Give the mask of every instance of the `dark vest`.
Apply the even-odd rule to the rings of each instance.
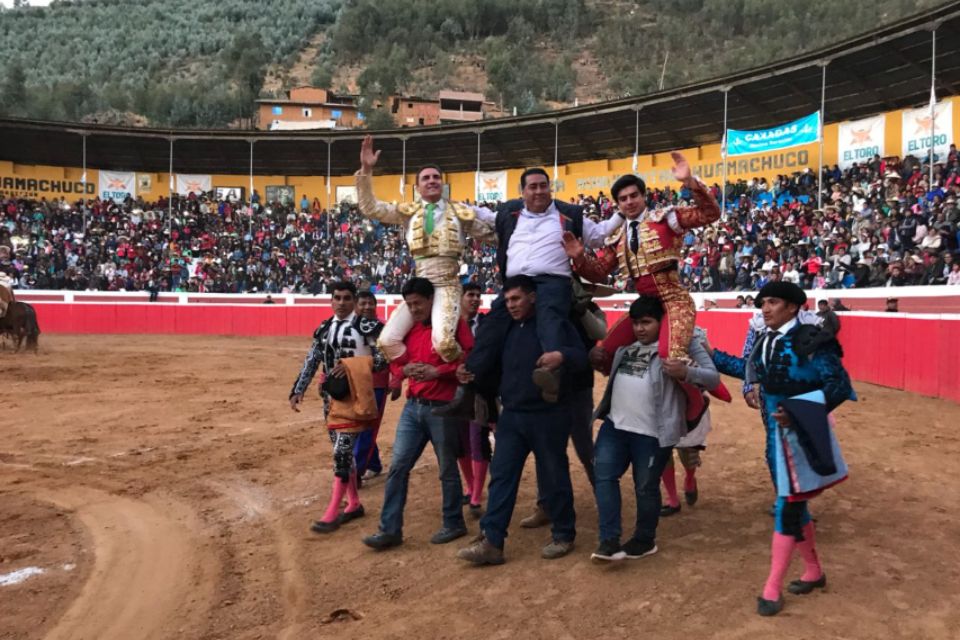
[[[507,260],[507,251],[511,237],[516,227],[518,218],[523,207],[523,201],[519,199],[514,199],[501,204],[498,208],[495,226],[498,242],[496,257],[501,277],[501,281],[506,278]],[[582,239],[583,225],[583,207],[555,200],[554,203],[559,212],[564,231],[571,231],[577,239]]]

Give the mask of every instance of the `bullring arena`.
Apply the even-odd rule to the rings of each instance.
[[[578,521],[578,550],[551,563],[538,558],[547,531],[512,527],[505,566],[478,570],[454,559],[455,546],[430,546],[439,506],[436,461],[427,454],[412,475],[404,546],[386,553],[372,552],[359,541],[374,530],[383,494],[383,475],[360,490],[368,515],[323,538],[308,531],[329,492],[329,444],[322,428],[319,398],[312,392],[302,413],[292,413],[285,399],[310,341],[307,326],[330,314],[327,305],[147,304],[130,296],[108,302],[45,302],[34,297],[43,333],[38,355],[4,353],[0,459],[0,576],[6,582],[32,568],[43,572],[1,587],[0,637],[34,639],[85,638],[540,638],[647,637],[788,638],[955,638],[960,624],[960,557],[955,552],[960,529],[952,509],[960,485],[951,470],[960,450],[956,344],[938,354],[922,341],[956,335],[956,315],[844,313],[847,335],[868,333],[866,323],[890,336],[915,336],[899,346],[846,342],[847,364],[855,378],[872,379],[893,360],[863,360],[870,351],[902,359],[894,386],[926,389],[929,396],[857,381],[859,400],[839,409],[840,438],[852,470],[848,482],[814,502],[823,559],[832,579],[825,593],[805,596],[776,619],[757,618],[752,604],[769,543],[769,477],[764,466],[760,420],[741,400],[714,405],[715,427],[704,462],[700,503],[661,523],[660,553],[647,561],[604,567],[590,563],[589,552],[596,540],[596,510],[580,465],[572,463]],[[169,326],[185,331],[207,313],[206,331],[225,331],[209,319],[229,311],[238,333],[275,332],[286,326],[299,336],[121,334],[149,317],[176,316]],[[718,348],[736,349],[747,315],[727,310],[699,314]],[[390,403],[379,440],[388,459],[400,404]],[[529,463],[517,508],[525,512],[536,498]],[[914,378],[916,350],[928,377]],[[625,500],[625,520],[632,518],[632,500]]]
[[[401,232],[386,232],[352,210],[362,131],[189,130],[0,118],[0,222],[10,222],[0,266],[23,271],[16,298],[34,306],[41,331],[37,353],[0,350],[0,639],[32,640],[519,639],[954,640],[960,637],[960,478],[960,294],[942,254],[957,252],[957,226],[925,229],[933,243],[921,258],[922,237],[895,249],[891,227],[869,230],[856,268],[869,250],[877,260],[866,272],[840,274],[841,247],[857,246],[845,225],[868,209],[851,194],[868,192],[880,223],[891,210],[928,219],[960,213],[960,161],[952,145],[960,136],[960,4],[955,1],[831,47],[708,81],[545,113],[377,133],[382,159],[371,182],[381,198],[413,202],[414,167],[438,162],[450,199],[494,202],[512,198],[524,166],[546,166],[556,198],[587,203],[628,172],[643,177],[659,204],[679,202],[671,152],[679,150],[711,186],[724,213],[722,233],[694,237],[745,260],[746,281],[697,287],[725,293],[696,294],[699,323],[717,348],[740,354],[751,310],[734,309],[737,292],[755,294],[764,262],[748,245],[762,235],[778,259],[802,256],[810,302],[839,294],[847,305],[839,337],[858,398],[836,410],[836,432],[851,472],[847,480],[811,503],[828,586],[807,595],[790,595],[780,616],[759,617],[756,599],[771,557],[771,478],[764,460],[764,427],[730,378],[733,403],[712,403],[713,426],[699,478],[699,502],[660,522],[654,557],[601,565],[590,561],[598,536],[596,502],[583,469],[569,450],[577,516],[577,547],[571,554],[548,562],[539,556],[549,531],[517,526],[536,504],[533,462],[528,460],[502,566],[478,568],[455,558],[469,537],[447,545],[429,544],[441,518],[437,460],[428,452],[412,472],[401,547],[377,553],[360,542],[378,527],[387,473],[365,482],[360,494],[367,514],[324,536],[310,531],[331,493],[331,451],[315,380],[299,413],[291,410],[290,390],[318,325],[332,314],[326,284],[342,276],[371,287],[375,259],[382,292],[397,293],[413,262]],[[782,134],[803,120],[806,135],[728,159],[729,132]],[[467,247],[462,265],[499,286],[492,250]],[[389,465],[401,402],[388,402],[378,442]],[[598,299],[612,326],[633,296]],[[812,236],[833,252],[833,269],[814,260]],[[66,247],[82,246],[89,273],[78,276]],[[630,480],[624,479],[623,522],[636,515]],[[379,317],[388,318],[399,296],[379,295]],[[293,264],[298,260],[319,270],[295,282]],[[690,286],[693,258],[673,260]],[[837,167],[830,193],[817,166]],[[899,295],[899,311],[882,313],[889,292]],[[843,160],[876,157],[868,171]],[[597,376],[593,400],[599,400],[607,381]],[[200,198],[220,205],[200,215]],[[217,264],[236,280],[216,281]],[[945,157],[951,177],[933,173]],[[787,579],[799,576],[801,561],[795,558]],[[471,538],[479,523],[466,513]],[[125,268],[150,263],[134,277]]]

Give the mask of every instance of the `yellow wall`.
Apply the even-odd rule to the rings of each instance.
[[[0,161],[0,195],[75,199],[80,189],[82,169],[23,165]],[[569,199],[581,194],[609,193],[610,186],[617,177],[631,171],[632,157],[619,159],[590,161],[560,165],[555,189],[558,198]],[[780,174],[818,167],[818,144],[811,144],[777,152],[731,158],[728,162],[728,181],[764,176],[769,180]],[[305,194],[310,200],[317,196],[323,204],[329,204],[324,176],[258,176],[254,178],[254,188],[264,197],[267,185],[291,185],[295,187],[297,201]],[[719,143],[682,151],[706,184],[720,183],[723,179]],[[639,156],[638,172],[651,187],[659,187],[674,184],[670,170],[672,163],[669,153]],[[885,142],[886,155],[899,155],[901,146],[902,110],[886,113]],[[458,200],[474,198],[474,172],[447,174],[451,197]],[[374,189],[382,200],[401,200],[399,175],[375,176]],[[837,162],[838,144],[838,123],[824,126],[823,163],[831,165]],[[150,174],[151,190],[137,190],[147,201],[167,195],[168,173]],[[249,177],[245,175],[214,175],[211,180],[214,187],[249,187]],[[952,141],[960,140],[960,96],[946,99],[953,103],[953,122]],[[335,200],[337,186],[353,186],[353,176],[332,177],[330,199]],[[519,178],[522,168],[508,170],[508,193],[519,193]],[[87,192],[91,198],[97,193],[98,170],[91,167],[88,171]],[[413,200],[413,174],[406,177],[406,201]],[[64,187],[63,182],[71,182],[71,187]],[[546,167],[550,174],[553,167]]]

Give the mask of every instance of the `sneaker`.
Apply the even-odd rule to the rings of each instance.
[[[375,471],[371,469],[367,469],[361,477],[363,481],[368,481],[378,477],[382,474],[382,470],[378,471]]]
[[[544,546],[541,552],[541,557],[545,559],[556,559],[564,557],[573,551],[575,547],[574,541],[559,541],[553,540],[545,546]]]
[[[637,559],[657,553],[658,548],[654,542],[645,542],[632,538],[622,546],[622,550],[626,558],[631,559]]]
[[[618,561],[624,559],[626,555],[617,539],[610,539],[601,541],[596,551],[591,554],[591,559],[597,562],[606,563],[604,562]]]
[[[469,546],[458,551],[457,557],[463,560],[479,565],[500,565],[505,562],[503,554],[503,550],[494,547],[482,534]]]
[[[551,522],[545,511],[539,506],[537,506],[536,511],[528,517],[524,518],[520,521],[520,526],[524,528],[539,528],[550,524]]]
[[[445,527],[439,530],[431,537],[430,542],[433,544],[446,544],[467,535],[467,529],[464,527],[449,528]]]
[[[379,551],[385,550],[402,544],[402,536],[399,534],[389,534],[382,531],[379,531],[372,535],[365,537],[362,541],[365,545]]]

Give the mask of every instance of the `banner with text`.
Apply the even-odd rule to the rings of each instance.
[[[507,176],[507,171],[496,171],[494,172],[477,172],[476,197],[476,202],[486,202],[505,201],[508,199],[507,192],[508,183]]]
[[[135,198],[136,190],[136,176],[135,172],[120,172],[99,170],[100,200],[112,200],[115,202],[123,202],[127,197]]]
[[[727,156],[735,156],[774,151],[818,141],[820,132],[820,111],[814,113],[794,121],[768,129],[750,130],[727,130]]]
[[[176,174],[176,183],[175,190],[178,194],[186,196],[192,193],[199,195],[212,191],[212,178],[210,175],[188,174]]]
[[[902,112],[902,156],[911,155],[920,159],[928,158],[932,145],[934,150],[935,161],[945,161],[953,138],[953,129],[952,100],[935,104],[935,117],[931,119],[931,111],[929,106]]]
[[[873,117],[839,124],[838,135],[838,164],[841,169],[848,169],[855,163],[865,163],[872,159],[874,155],[885,156],[885,114]]]

